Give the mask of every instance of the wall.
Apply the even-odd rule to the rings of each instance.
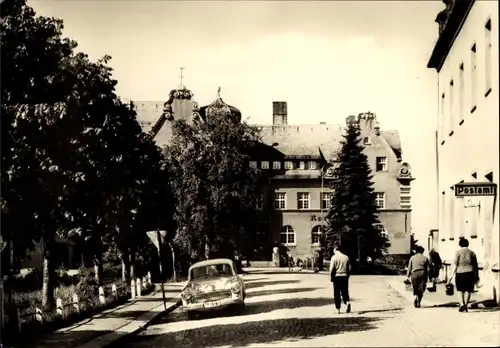
[[[454,185],[462,180],[466,182],[487,182],[486,174],[493,173],[493,182],[498,184],[499,125],[498,62],[498,1],[476,1],[452,47],[439,74],[439,99],[445,93],[444,103],[440,103],[438,128],[439,182],[439,250],[444,260],[451,261],[458,246],[458,238],[462,236],[469,239],[471,248],[477,253],[480,264],[484,267],[482,277],[487,286],[481,289],[491,295],[493,287],[497,293],[500,288],[498,273],[492,272],[494,268],[498,269],[499,258],[499,229],[498,220],[499,208],[495,197],[479,197],[473,200],[473,204],[481,206],[465,208],[464,199],[455,197],[452,189]],[[486,67],[485,23],[489,17],[492,22],[491,38],[492,42],[491,73],[487,74]],[[472,98],[471,62],[471,46],[476,42],[476,95]],[[464,79],[463,98],[460,98],[460,72],[459,65],[464,64],[463,75]],[[487,75],[491,76],[491,92],[486,96],[488,88],[486,82]],[[453,89],[453,103],[450,102],[451,87]],[[454,86],[450,87],[450,82],[453,78]],[[476,179],[471,175],[476,172]]]

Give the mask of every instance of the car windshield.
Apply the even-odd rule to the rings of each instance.
[[[190,275],[190,279],[192,280],[208,278],[212,278],[228,276],[232,276],[233,272],[231,266],[228,264],[213,264],[215,265],[210,265],[197,267],[192,269]]]

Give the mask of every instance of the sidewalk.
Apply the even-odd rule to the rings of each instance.
[[[445,283],[437,284],[437,288],[435,292],[426,291],[422,300],[422,307],[459,307],[458,296],[455,289],[455,293],[452,297],[445,294]],[[390,281],[389,285],[405,298],[412,303],[414,298],[412,290],[407,290],[404,283],[405,277],[398,277],[394,277],[394,280]],[[473,308],[481,308],[494,306],[492,298],[488,298],[478,292],[472,293],[470,307]]]
[[[90,318],[84,320],[70,327],[64,328],[45,335],[27,347],[48,348],[99,348],[104,347],[124,336],[131,334],[142,328],[157,316],[165,311],[161,289],[157,284],[157,290],[151,294],[139,297],[122,305],[102,312]],[[175,309],[178,305],[180,293],[186,282],[165,284],[165,290],[166,306],[167,312]]]

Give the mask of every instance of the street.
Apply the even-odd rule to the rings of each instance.
[[[128,339],[128,343],[119,345],[131,348],[148,347],[187,347],[191,348],[214,347],[326,347],[349,346],[499,346],[499,336],[500,318],[497,310],[472,310],[468,313],[459,313],[456,308],[444,307],[413,308],[411,302],[388,285],[393,278],[389,276],[352,276],[351,281],[352,313],[346,315],[344,307],[341,314],[337,314],[333,304],[331,284],[327,275],[304,273],[252,273],[244,276],[247,288],[246,308],[242,314],[218,313],[189,322],[181,307],[169,315],[162,316],[137,335]]]

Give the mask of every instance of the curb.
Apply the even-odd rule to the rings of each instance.
[[[182,301],[180,299],[175,302],[171,302],[172,299],[166,303],[167,308],[165,312],[163,303],[154,308],[122,327],[114,331],[99,337],[79,347],[80,348],[110,348],[115,346],[119,346],[121,342],[129,336],[137,334],[150,324],[154,319],[163,314],[169,314],[181,305]]]
[[[180,293],[176,296],[166,300],[166,311],[163,303],[153,308],[139,317],[112,332],[107,333],[92,340],[77,348],[110,348],[115,346],[119,346],[122,341],[129,336],[137,334],[150,324],[156,318],[163,314],[169,314],[182,305],[182,301],[180,298]]]

